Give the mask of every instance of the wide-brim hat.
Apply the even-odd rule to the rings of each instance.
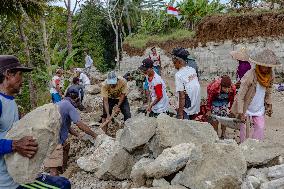
[[[249,60],[249,56],[246,48],[241,48],[240,50],[236,51],[231,51],[230,54],[231,55],[233,59],[241,61],[247,61]]]
[[[280,66],[282,65],[279,60],[278,58],[272,50],[268,49],[264,49],[264,50],[257,52],[254,53],[250,56],[249,61],[251,63],[262,66],[269,67],[275,67]]]

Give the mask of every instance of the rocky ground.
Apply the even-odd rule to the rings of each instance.
[[[73,137],[70,138],[71,147],[68,168],[63,175],[69,178],[72,182],[72,188],[79,189],[107,189],[114,188],[121,189],[150,187],[160,189],[175,189],[192,188],[201,189],[205,188],[224,189],[232,188],[253,189],[284,188],[284,166],[281,161],[284,153],[284,130],[282,126],[284,93],[274,91],[273,99],[274,113],[272,118],[268,118],[264,142],[258,142],[254,140],[249,140],[238,146],[238,131],[227,129],[227,140],[220,140],[210,125],[205,123],[178,120],[162,114],[157,119],[151,118],[146,118],[143,114],[139,114],[138,109],[143,104],[140,92],[133,81],[129,83],[131,90],[129,97],[133,118],[121,125],[121,115],[117,117],[111,125],[106,136],[98,129],[101,112],[99,92],[99,84],[105,77],[95,73],[96,77],[88,88],[84,104],[87,108],[86,112],[81,112],[82,117],[99,135],[95,143],[87,137],[80,140]],[[173,83],[171,79],[166,79],[170,89],[172,91]],[[202,90],[205,94],[205,87],[208,81],[202,81]]]

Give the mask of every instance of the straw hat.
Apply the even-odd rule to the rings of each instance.
[[[237,51],[231,51],[230,54],[231,55],[233,59],[241,61],[247,61],[249,60],[249,56],[247,52],[247,49],[243,47],[239,50]]]
[[[275,67],[280,66],[282,65],[277,57],[273,51],[269,49],[264,49],[264,50],[257,52],[253,53],[249,59],[249,62],[255,64],[267,67]]]

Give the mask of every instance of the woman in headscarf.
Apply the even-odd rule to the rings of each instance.
[[[270,117],[272,114],[272,102],[271,98],[272,88],[274,78],[272,69],[273,67],[281,65],[279,61],[274,52],[268,49],[266,49],[251,56],[249,60],[250,63],[255,64],[255,68],[248,71],[242,79],[239,92],[231,110],[233,114],[244,122],[249,119],[253,122],[254,130],[252,136],[253,140],[254,139],[262,140],[264,138],[265,120],[265,114]],[[243,142],[246,137],[246,125],[241,123],[240,130],[240,141]]]
[[[238,51],[234,51],[230,52],[230,56],[231,55],[233,59],[237,60],[239,63],[237,70],[237,75],[236,73],[237,81],[236,85],[237,89],[239,89],[241,82],[242,77],[246,74],[246,72],[250,70],[251,68],[251,66],[249,62],[248,63],[249,57],[249,56],[246,49],[245,48],[242,48]]]

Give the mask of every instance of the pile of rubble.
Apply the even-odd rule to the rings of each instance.
[[[136,188],[174,188],[172,189],[193,188],[199,189],[208,188],[221,189],[233,188],[254,189],[279,188],[284,187],[284,167],[281,156],[284,152],[283,144],[277,144],[267,141],[261,142],[254,140],[248,140],[239,146],[234,140],[219,140],[215,132],[209,124],[192,121],[178,120],[163,114],[156,118],[150,118],[143,115],[138,115],[126,122],[124,128],[117,131],[115,139],[104,134],[99,135],[94,145],[84,152],[80,156],[77,160],[77,165],[81,168],[80,172],[77,168],[77,173],[72,175],[73,188]]]

